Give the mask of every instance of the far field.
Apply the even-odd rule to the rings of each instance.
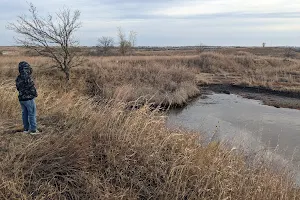
[[[89,92],[104,99],[110,99],[116,96],[126,102],[133,101],[141,97],[150,101],[149,103],[179,106],[184,105],[189,98],[196,96],[200,94],[201,86],[216,84],[223,85],[234,85],[244,87],[256,88],[266,92],[276,92],[280,95],[292,97],[300,97],[300,54],[297,49],[283,48],[218,48],[220,49],[204,48],[200,49],[194,48],[184,48],[175,50],[171,48],[141,49],[135,50],[132,55],[123,57],[119,56],[111,56],[105,57],[99,56],[95,56],[95,49],[85,47],[80,50],[86,59],[85,65],[74,69],[73,80],[82,79],[88,83],[88,88]],[[17,66],[18,60],[28,60],[38,71],[37,79],[49,73],[55,74],[52,78],[52,84],[63,78],[56,75],[55,70],[50,68],[53,64],[47,59],[36,56],[31,56],[35,53],[20,48],[12,47],[1,47],[2,56],[0,62],[2,68],[1,73],[5,75],[8,74],[13,78],[16,74],[10,69],[14,66]],[[279,102],[280,106],[298,108],[298,105]],[[116,50],[112,50],[112,55],[117,55]],[[78,80],[71,84],[78,84]],[[78,73],[83,76],[78,77]]]

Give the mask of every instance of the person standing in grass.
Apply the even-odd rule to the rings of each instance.
[[[26,62],[22,61],[24,62],[20,62],[18,67],[19,71],[19,75],[16,79],[16,85],[17,89],[19,92],[18,98],[21,105],[22,111],[22,118],[24,129],[24,133],[28,133],[32,135],[40,134],[39,133],[37,129],[36,114],[36,106],[35,101],[34,99],[38,96],[36,88],[31,76],[32,74],[32,69],[30,65]]]

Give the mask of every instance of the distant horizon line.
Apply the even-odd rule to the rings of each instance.
[[[264,47],[261,45],[244,45],[246,46],[238,45],[164,45],[160,46],[156,45],[139,45],[141,46],[136,46],[133,48],[193,48],[197,47],[216,48],[259,48],[257,47],[265,48],[300,48],[300,46],[281,45],[275,46],[267,46],[267,45]],[[16,45],[0,45],[0,47],[22,47],[26,48],[27,47]],[[80,45],[76,47],[87,47],[91,48],[94,47],[98,47],[95,45]],[[119,46],[115,46],[113,47],[117,47]]]

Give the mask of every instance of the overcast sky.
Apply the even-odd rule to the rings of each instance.
[[[65,6],[75,10],[77,9],[81,11],[81,17],[82,27],[77,35],[81,45],[96,45],[98,37],[105,36],[110,36],[115,37],[117,31],[117,27],[121,26],[126,31],[134,30],[138,33],[137,40],[137,44],[141,46],[146,45],[157,46],[172,45],[176,46],[187,45],[198,45],[202,43],[206,45],[259,46],[264,42],[269,46],[300,46],[300,0],[190,0],[46,0],[0,0],[0,46],[7,45],[15,45],[13,32],[6,29],[7,23],[15,21],[18,15],[28,14],[28,2],[32,2],[37,8],[40,15],[44,15],[57,12]]]

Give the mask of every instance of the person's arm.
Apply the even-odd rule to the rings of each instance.
[[[34,85],[34,82],[30,76],[28,76],[25,82],[26,88],[26,89],[30,89],[30,88],[34,87],[35,83]]]
[[[30,75],[27,83],[28,89],[29,90],[30,90],[33,96],[34,95],[36,98],[38,96],[34,81],[33,80]]]
[[[20,77],[18,76],[16,79],[16,87],[19,92],[20,90],[20,85],[21,85],[20,81]]]

